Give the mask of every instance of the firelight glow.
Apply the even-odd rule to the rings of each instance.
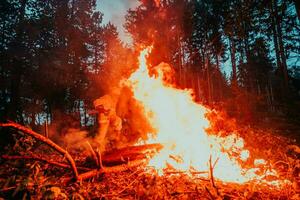
[[[215,135],[210,135],[206,133],[205,129],[211,125],[205,115],[209,110],[200,104],[195,102],[192,96],[192,90],[184,90],[175,88],[165,80],[167,70],[165,70],[167,64],[163,64],[163,69],[158,66],[153,69],[157,69],[157,76],[150,76],[147,64],[147,56],[152,49],[149,47],[140,52],[139,62],[140,66],[131,76],[128,80],[128,83],[132,89],[135,97],[143,106],[145,115],[156,132],[155,137],[148,140],[147,143],[160,143],[165,147],[153,157],[147,165],[152,166],[161,174],[168,169],[190,173],[192,171],[197,172],[204,171],[203,176],[209,177],[209,172],[213,165],[213,176],[217,179],[226,182],[243,183],[254,180],[263,181],[266,175],[278,176],[275,170],[270,170],[261,175],[257,173],[261,169],[253,163],[253,167],[245,169],[241,166],[240,162],[246,162],[250,156],[250,152],[244,148],[244,140],[234,134],[224,137],[219,137]],[[270,184],[277,185],[274,181]]]

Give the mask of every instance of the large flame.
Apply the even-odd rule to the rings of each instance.
[[[161,143],[164,147],[157,155],[150,159],[149,166],[154,166],[160,174],[167,169],[179,171],[184,171],[191,174],[190,172],[203,172],[202,176],[209,176],[213,169],[213,176],[217,179],[227,182],[244,183],[253,180],[257,180],[262,181],[266,175],[276,176],[276,171],[270,170],[259,175],[258,172],[262,169],[258,166],[264,165],[265,161],[260,159],[255,161],[252,168],[242,168],[241,163],[246,162],[250,156],[250,152],[244,148],[244,143],[243,139],[234,134],[226,137],[221,137],[207,134],[205,130],[211,124],[204,115],[208,112],[207,108],[195,102],[192,96],[191,90],[183,90],[175,88],[165,80],[166,74],[171,71],[165,70],[166,64],[159,65],[157,71],[153,76],[149,75],[146,59],[151,48],[147,48],[141,52],[139,59],[140,66],[131,76],[128,81],[133,90],[134,96],[144,107],[144,111],[146,116],[156,132],[155,137],[148,140],[147,143]]]

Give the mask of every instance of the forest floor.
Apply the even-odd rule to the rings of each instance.
[[[299,146],[300,144],[300,124],[299,122],[300,118],[296,119],[298,121],[292,120],[288,120],[284,118],[280,117],[274,117],[273,119],[264,121],[256,124],[258,125],[253,126],[257,129],[263,130],[267,130],[271,131],[276,135],[284,136],[285,137],[294,140]]]
[[[243,184],[226,183],[216,180],[212,181],[199,176],[189,176],[184,173],[174,173],[161,176],[157,175],[154,170],[148,167],[142,166],[133,167],[125,171],[119,172],[102,174],[80,182],[65,184],[64,178],[72,177],[72,171],[68,169],[64,169],[53,165],[40,162],[20,159],[14,160],[8,160],[0,157],[0,199],[115,199],[227,199],[300,199],[300,156],[298,135],[292,131],[299,131],[300,129],[296,130],[296,124],[291,130],[285,129],[284,133],[279,127],[287,127],[291,125],[276,123],[277,127],[268,128],[263,126],[254,128],[246,126],[240,127],[237,131],[240,136],[244,138],[246,144],[245,148],[249,149],[251,153],[254,157],[266,159],[277,171],[280,177],[268,177],[269,180],[275,179],[286,180],[289,182],[282,187],[271,186],[261,182],[250,182]],[[19,137],[15,145],[8,148],[4,154],[11,155],[20,155],[22,151],[27,155],[37,154],[42,156],[47,159],[56,161],[61,158],[57,153],[45,145],[35,141],[30,137]],[[90,167],[87,163],[86,156],[78,152],[72,152],[72,155],[78,164],[85,167]]]

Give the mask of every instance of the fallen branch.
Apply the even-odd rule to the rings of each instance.
[[[49,139],[33,131],[32,130],[21,125],[13,122],[8,122],[10,123],[0,123],[0,127],[11,127],[21,131],[26,134],[31,136],[36,139],[46,144],[57,151],[58,152],[62,155],[66,157],[67,160],[70,165],[73,172],[73,179],[78,180],[78,172],[74,161],[72,157],[66,150],[59,146]]]
[[[52,165],[58,166],[58,167],[70,169],[71,167],[71,166],[66,164],[53,161],[47,160],[47,159],[32,155],[33,156],[20,155],[22,156],[16,155],[12,156],[8,155],[3,155],[0,157],[6,160],[34,160],[46,163]],[[90,171],[91,170],[90,168],[82,167],[77,167],[77,169],[86,171]]]
[[[99,164],[99,168],[98,169],[104,168],[103,167],[102,158],[100,150],[97,148],[96,153],[97,159]]]
[[[210,172],[206,171],[194,171],[196,172],[192,171],[167,171],[163,173],[166,174],[185,174],[189,173],[193,175],[198,175],[207,174]]]
[[[212,195],[212,194],[206,186],[205,185],[205,189],[209,195],[209,196],[211,200],[215,200],[216,199],[214,195]]]
[[[100,168],[99,160],[96,153],[93,148],[87,140],[86,144],[87,142],[87,146],[88,146],[91,153],[92,157],[94,160],[98,169]]]
[[[77,180],[80,181],[81,181],[94,177],[96,177],[102,174],[114,173],[126,171],[134,167],[136,167],[146,163],[146,160],[144,159],[142,160],[138,160],[130,162],[129,163],[111,167],[104,167],[98,170],[92,170],[88,172],[83,173],[79,175]],[[69,183],[73,179],[67,178],[63,180],[63,182],[64,184]]]

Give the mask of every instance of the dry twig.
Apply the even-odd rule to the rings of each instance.
[[[93,158],[95,162],[98,169],[100,168],[100,165],[99,160],[96,153],[93,148],[88,141],[86,142],[89,148]]]
[[[209,172],[211,184],[214,189],[217,196],[219,197],[220,195],[218,189],[215,184],[213,173],[213,169],[216,164],[216,161],[213,165],[212,162],[212,156],[210,156],[209,161]]]
[[[100,149],[97,148],[96,153],[97,158],[99,165],[98,164],[98,169],[99,169],[103,168],[102,157],[100,150]]]

